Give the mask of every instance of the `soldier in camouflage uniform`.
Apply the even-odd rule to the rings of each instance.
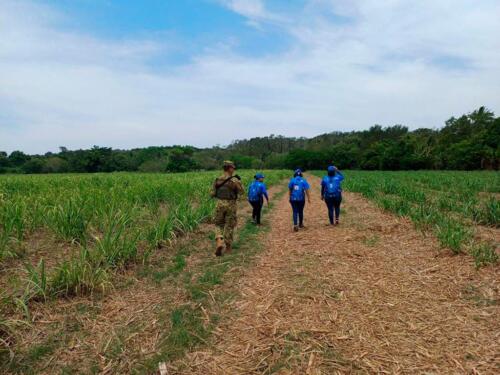
[[[220,257],[225,246],[225,253],[229,253],[232,251],[233,233],[237,223],[237,203],[238,195],[244,193],[245,191],[238,175],[234,175],[235,167],[234,163],[230,161],[225,161],[223,168],[225,173],[214,181],[212,196],[218,199],[216,207],[214,221],[216,226],[216,255]]]

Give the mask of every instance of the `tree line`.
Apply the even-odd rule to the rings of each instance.
[[[288,168],[321,169],[333,162],[341,169],[389,170],[435,169],[466,170],[491,169],[498,170],[500,163],[500,117],[495,117],[494,113],[482,107],[477,110],[457,118],[451,117],[441,129],[423,128],[411,131],[406,126],[398,125],[386,127],[376,125],[364,131],[336,132],[324,134],[311,138],[298,138],[273,135],[235,141],[226,147],[215,147],[203,149],[187,146],[152,147],[122,150],[96,146],[86,150],[69,150],[62,146],[57,153],[49,152],[43,155],[28,155],[19,150],[8,154],[0,150],[0,173],[43,173],[136,171],[145,172],[183,172],[195,170],[210,170],[219,168],[224,159],[233,159],[240,168]]]

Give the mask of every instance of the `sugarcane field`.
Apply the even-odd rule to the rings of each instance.
[[[212,257],[213,234],[210,223],[215,201],[208,195],[214,173],[58,175],[1,176],[1,320],[3,372],[10,373],[88,373],[104,371],[119,373],[153,373],[160,362],[168,362],[171,373],[217,373],[220,367],[231,373],[248,372],[260,361],[260,372],[307,368],[308,364],[325,373],[340,371],[378,372],[382,367],[396,372],[411,365],[418,371],[453,370],[458,363],[481,373],[495,372],[497,350],[498,316],[499,175],[494,172],[379,172],[347,171],[341,223],[330,227],[318,190],[305,210],[305,228],[297,233],[291,232],[285,180],[288,170],[265,171],[272,206],[264,210],[263,226],[254,226],[244,200],[234,253],[220,257]],[[312,185],[319,185],[320,170],[306,175]],[[244,185],[252,181],[252,171],[241,171]]]
[[[0,375],[352,375],[371,374],[418,375],[500,375],[500,14],[498,0],[379,1],[367,0],[0,0]]]

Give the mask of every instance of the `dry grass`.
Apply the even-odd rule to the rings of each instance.
[[[267,241],[267,247],[254,268],[247,270],[237,285],[241,295],[227,304],[223,315],[227,317],[216,330],[210,346],[191,353],[183,360],[170,365],[170,374],[320,374],[367,373],[453,373],[494,374],[500,372],[499,268],[490,266],[478,271],[467,256],[452,256],[439,250],[436,239],[417,233],[410,222],[383,212],[357,194],[345,194],[345,213],[338,228],[326,226],[326,209],[316,195],[311,205],[306,206],[306,229],[296,234],[291,232],[290,208],[286,198],[282,199],[274,213],[272,230]]]
[[[174,357],[182,354],[182,350],[178,350],[168,341],[172,330],[172,317],[175,312],[200,310],[199,302],[192,299],[192,291],[188,287],[192,280],[196,280],[204,273],[207,260],[213,259],[212,226],[205,223],[195,231],[179,238],[172,244],[153,253],[148,266],[134,265],[115,275],[113,279],[113,288],[102,294],[75,297],[71,299],[56,299],[30,305],[30,326],[21,327],[16,333],[14,350],[16,354],[10,367],[13,374],[34,371],[38,374],[71,373],[77,372],[110,374],[119,373],[150,373],[157,363],[155,359],[168,352]],[[201,330],[209,328],[213,316],[203,317]],[[249,214],[247,202],[242,202],[242,215],[245,219]],[[175,259],[182,252],[183,263],[179,269]],[[274,194],[278,188],[270,188],[270,195]],[[227,271],[234,274],[236,269]],[[246,222],[242,218],[240,226]]]
[[[469,256],[453,256],[440,250],[435,238],[418,233],[409,221],[383,212],[359,195],[345,194],[344,214],[339,227],[327,226],[326,208],[314,193],[313,204],[306,206],[306,230],[292,234],[290,206],[284,196],[273,211],[271,232],[264,238],[265,250],[252,267],[229,263],[222,283],[204,291],[205,303],[194,302],[191,290],[185,286],[203,275],[206,260],[212,257],[212,244],[209,238],[210,226],[202,226],[194,233],[155,253],[149,267],[134,266],[115,276],[115,287],[106,294],[53,301],[32,305],[31,327],[18,327],[16,350],[22,352],[16,371],[46,374],[60,373],[150,373],[159,361],[167,361],[168,374],[304,374],[385,373],[463,373],[492,374],[500,372],[499,268],[491,266],[476,270]],[[200,332],[214,328],[212,338],[190,331],[202,345],[190,345],[191,352],[181,359],[169,361],[162,350],[173,328],[170,319],[175,311],[183,312],[185,308],[200,312]],[[185,245],[190,249],[183,256],[182,272],[176,273],[175,258]],[[219,265],[224,268],[228,258],[222,258]],[[25,369],[23,363],[35,366]]]

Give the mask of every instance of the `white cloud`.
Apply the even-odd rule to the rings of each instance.
[[[500,6],[497,1],[436,1],[313,0],[299,13],[271,13],[262,0],[224,0],[226,6],[254,22],[272,22],[294,39],[288,51],[263,57],[243,57],[225,48],[211,48],[199,52],[190,63],[179,66],[154,66],[149,61],[168,54],[172,47],[168,35],[145,37],[134,40],[107,40],[65,30],[61,25],[66,18],[50,8],[27,2],[0,0],[0,150],[22,149],[29,152],[55,151],[60,144],[70,148],[89,147],[95,144],[126,148],[159,144],[191,144],[205,146],[228,143],[233,139],[274,133],[297,136],[308,136],[335,130],[365,129],[375,123],[388,124],[402,123],[411,126],[440,126],[446,118],[486,105],[495,110],[500,108],[500,24]]]
[[[242,15],[249,18],[266,18],[268,15],[265,9],[264,4],[262,0],[221,0],[221,3],[233,11]]]

